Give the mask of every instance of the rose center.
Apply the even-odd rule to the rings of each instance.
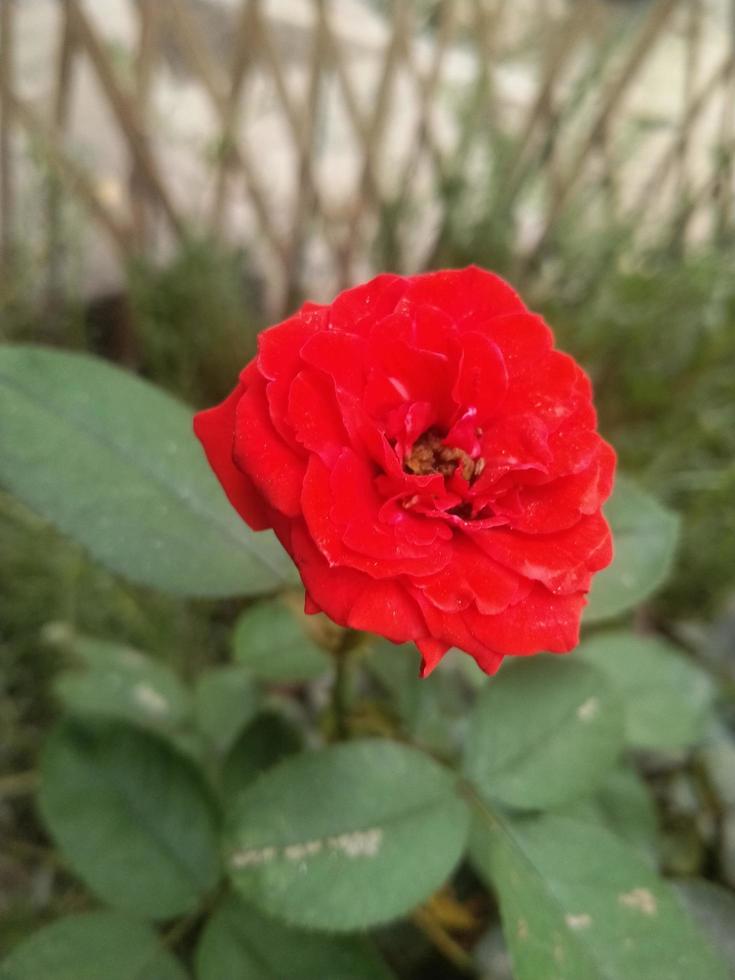
[[[466,482],[470,482],[482,473],[486,461],[481,458],[475,460],[465,451],[459,448],[445,445],[440,435],[435,430],[429,430],[414,443],[411,451],[404,460],[405,470],[416,475],[425,475],[435,473],[450,477],[458,467]]]

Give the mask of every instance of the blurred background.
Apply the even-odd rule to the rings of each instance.
[[[618,449],[622,468],[684,517],[674,576],[640,614],[642,624],[678,641],[718,676],[726,717],[735,704],[735,123],[735,4],[728,0],[100,0],[0,0],[0,339],[88,350],[128,367],[198,407],[222,398],[253,349],[258,329],[283,317],[304,299],[329,300],[338,290],[385,269],[405,273],[474,262],[505,275],[553,326],[559,343],[581,361],[595,381],[602,432]],[[107,574],[10,496],[0,492],[0,772],[0,834],[15,842],[0,866],[0,904],[74,902],[74,893],[53,888],[53,870],[28,824],[25,796],[34,786],[33,755],[54,711],[48,692],[58,662],[48,625],[64,621],[83,631],[120,637],[190,671],[219,657],[235,612],[225,604],[186,603],[135,588]],[[702,871],[735,886],[735,741],[723,731],[712,775],[676,759],[658,789],[667,832],[666,869],[680,875]]]

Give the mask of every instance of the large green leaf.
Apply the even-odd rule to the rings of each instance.
[[[671,566],[678,538],[679,528],[678,516],[664,507],[626,478],[618,475],[614,492],[605,508],[605,514],[612,528],[615,554],[612,564],[594,577],[584,617],[585,624],[614,617],[634,607],[654,592],[666,578]]]
[[[218,880],[219,866],[216,816],[196,769],[163,741],[135,729],[117,725],[85,727],[65,723],[51,737],[42,755],[40,805],[46,824],[73,870],[102,898],[117,908],[154,918],[164,918],[192,911]]]
[[[554,806],[575,798],[588,795],[604,781],[620,753],[623,737],[623,720],[619,701],[602,674],[576,659],[546,656],[518,659],[503,666],[499,674],[485,685],[474,709],[466,742],[464,769],[482,796],[514,807],[535,809]]]
[[[329,656],[308,637],[292,612],[281,602],[277,600],[272,602],[255,604],[244,612],[237,621],[233,635],[234,657],[261,681],[276,683],[292,683],[310,680],[330,670],[331,664]]]
[[[457,793],[455,777],[419,751],[384,740],[363,740],[299,755],[281,763],[241,793],[231,814],[227,863],[235,884],[241,894],[267,912],[300,926],[337,930],[363,928],[393,919],[417,905],[441,885],[458,861],[464,847],[468,825],[468,809]]]
[[[302,748],[303,741],[299,731],[276,711],[264,711],[241,733],[225,758],[222,770],[222,786],[225,797],[231,799],[264,772],[271,768],[287,756],[295,754]]]
[[[519,818],[513,822],[482,808],[472,836],[471,857],[479,873],[498,894],[506,938],[511,950],[516,980],[706,980],[727,980],[728,970],[681,907],[671,888],[652,871],[648,864],[612,834],[597,826],[555,816]]]
[[[670,643],[654,637],[637,635],[629,631],[612,631],[595,636],[581,645],[578,654],[582,659],[604,673],[620,694],[624,703],[626,736],[628,743],[635,747],[655,749],[676,749],[692,745],[704,736],[712,705],[713,687],[708,675]]]
[[[191,698],[188,691],[172,670],[135,650],[119,644],[82,636],[71,639],[71,650],[86,667],[63,672],[56,680],[55,689],[58,696],[72,713],[85,716],[115,718],[164,732],[171,732],[187,721],[191,713]]]
[[[419,678],[420,656],[414,644],[397,645],[375,639],[364,664],[390,696],[393,708],[401,723],[403,731],[413,743],[447,756],[460,744],[466,721],[466,686],[458,664],[463,658],[471,661],[475,673],[479,673],[472,659],[461,654],[455,662],[445,658],[428,678]]]
[[[658,845],[658,818],[655,805],[647,786],[635,770],[629,767],[620,766],[612,771],[603,785],[593,797],[572,802],[563,809],[563,814],[577,819],[597,823],[615,834],[645,857],[649,862],[654,863]]]
[[[706,880],[692,878],[675,881],[675,891],[685,908],[699,924],[702,930],[709,938],[729,965],[731,976],[735,977],[735,896],[731,890]]]
[[[131,580],[183,595],[216,596],[273,591],[292,575],[289,562],[270,533],[253,534],[229,506],[192,433],[192,410],[140,379],[90,356],[21,346],[1,346],[0,351],[0,451],[3,484],[29,506],[85,546],[97,560]]]
[[[196,980],[224,980],[228,978],[246,978],[250,980],[338,980],[390,980],[392,975],[366,940],[354,937],[334,937],[302,932],[261,914],[253,907],[235,898],[228,898],[216,911],[205,927],[196,952]]]
[[[195,710],[199,729],[218,752],[227,752],[243,728],[254,719],[260,705],[260,693],[249,671],[237,665],[228,665],[209,669],[198,678],[195,690]]]
[[[39,930],[14,949],[0,967],[0,980],[111,980],[186,980],[186,973],[180,964],[160,943],[154,931],[147,925],[116,912],[96,911],[63,918]]]

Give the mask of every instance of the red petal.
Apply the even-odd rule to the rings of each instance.
[[[283,439],[295,448],[292,430],[287,420],[289,392],[292,380],[301,367],[300,349],[318,327],[312,322],[297,315],[261,332],[258,338],[258,356],[255,362],[260,375],[269,380],[266,391],[271,421],[274,427]],[[254,383],[250,364],[240,378],[248,385]]]
[[[300,513],[300,495],[305,472],[305,463],[288,447],[275,430],[271,421],[264,390],[265,382],[256,374],[237,405],[234,453],[235,462],[247,472],[271,506],[291,517]]]
[[[465,534],[455,533],[451,561],[441,572],[429,577],[414,580],[414,585],[421,590],[429,601],[444,612],[457,612],[476,604],[482,613],[499,613],[518,597],[523,582],[517,575],[484,554]]]
[[[525,313],[492,318],[475,329],[485,334],[501,349],[509,377],[522,376],[532,371],[553,347],[553,334],[541,317],[530,313]]]
[[[288,420],[293,430],[296,440],[309,451],[317,453],[329,465],[333,464],[342,448],[350,442],[337,409],[333,385],[330,379],[312,370],[305,370],[296,375],[290,387],[288,406]]]
[[[402,277],[383,273],[366,283],[343,292],[335,299],[330,308],[329,322],[332,327],[352,333],[361,334],[370,330],[374,323],[393,312],[397,304],[407,289],[408,281]]]
[[[478,531],[472,535],[476,543],[491,557],[524,577],[543,583],[548,589],[556,593],[569,593],[588,590],[592,573],[606,567],[612,559],[612,542],[609,528],[603,516],[598,513],[583,518],[571,528],[553,534],[531,535],[500,528]]]
[[[422,575],[438,571],[449,559],[451,553],[447,544],[422,548],[403,541],[399,548],[393,528],[380,524],[378,515],[381,502],[373,489],[369,465],[347,449],[331,471],[315,455],[310,458],[303,484],[302,503],[304,517],[313,540],[330,564],[347,566],[364,572],[377,580],[407,573]]]
[[[499,668],[503,656],[476,638],[470,631],[464,621],[462,613],[452,614],[445,613],[435,607],[419,592],[415,590],[414,594],[419,604],[433,639],[448,646],[453,646],[470,654],[486,673],[492,674]]]
[[[615,453],[612,447],[598,437],[598,449],[596,457],[586,469],[579,473],[561,477],[546,484],[535,486],[520,486],[516,492],[517,501],[512,512],[508,512],[509,522],[515,530],[535,534],[542,533],[546,534],[568,529],[579,521],[580,516],[595,514],[611,493],[615,466]],[[495,503],[495,512],[504,513],[502,498]]]
[[[576,416],[578,425],[594,426],[596,420],[591,409],[591,386],[589,380],[577,363],[566,354],[554,350],[526,365],[526,369],[516,375],[509,387],[504,409],[509,414],[522,414],[532,412],[545,422],[551,431],[558,429],[565,420],[579,411],[582,406],[586,406],[588,410]]]
[[[448,644],[442,642],[431,638],[417,640],[416,644],[422,656],[422,660],[420,670],[420,677],[425,678],[430,675],[446,653],[450,648]]]
[[[575,593],[561,596],[552,594],[543,585],[536,585],[524,599],[495,616],[484,616],[475,610],[469,610],[461,615],[472,634],[482,643],[504,655],[527,655],[542,652],[564,653],[570,651],[578,644],[581,615],[587,599],[583,593]]]
[[[461,336],[461,347],[462,351],[459,370],[452,392],[455,404],[464,409],[475,409],[478,423],[482,423],[496,415],[504,400],[507,387],[507,374],[502,353],[496,344],[478,332],[468,331]]]
[[[304,362],[322,370],[332,378],[337,389],[342,389],[358,394],[364,385],[365,344],[362,338],[350,333],[330,329],[317,332],[306,342],[301,350],[301,356]]]
[[[304,611],[306,615],[314,615],[322,612],[322,610],[313,599],[308,592],[305,592],[304,607]]]
[[[379,634],[397,643],[424,638],[427,633],[426,625],[418,607],[398,580],[376,581],[365,574],[352,568],[330,566],[315,545],[303,523],[299,521],[293,527],[294,558],[311,600],[338,624]]]
[[[476,319],[486,319],[488,315],[499,316],[526,311],[526,307],[516,292],[501,278],[476,266],[470,266],[464,269],[432,272],[412,278],[406,297],[413,304],[437,307],[457,321],[461,328],[476,329]]]
[[[236,410],[244,391],[244,386],[240,383],[220,405],[196,414],[193,421],[194,432],[202,444],[210,465],[220,482],[230,502],[253,530],[263,530],[271,526],[266,505],[250,478],[235,465],[233,456]]]
[[[451,382],[447,359],[443,354],[416,348],[404,337],[411,329],[411,321],[406,315],[395,314],[375,325],[371,333],[368,351],[371,366],[368,383],[365,390],[365,406],[372,415],[381,415],[388,410],[405,402],[425,401],[431,403],[439,416],[448,415],[452,408],[449,398]]]

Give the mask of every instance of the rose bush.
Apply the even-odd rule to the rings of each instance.
[[[260,334],[257,356],[244,368],[237,387],[222,404],[195,416],[195,431],[232,505],[254,530],[272,528],[297,566],[305,587],[307,612],[323,611],[339,624],[376,633],[396,642],[414,641],[421,651],[425,676],[452,645],[470,653],[485,672],[495,673],[505,655],[570,651],[578,641],[580,619],[592,575],[612,561],[611,533],[600,509],[612,489],[616,454],[597,432],[590,380],[571,357],[554,349],[551,330],[502,279],[476,267],[409,277],[383,275],[339,295],[330,306],[306,303],[294,316]]]

